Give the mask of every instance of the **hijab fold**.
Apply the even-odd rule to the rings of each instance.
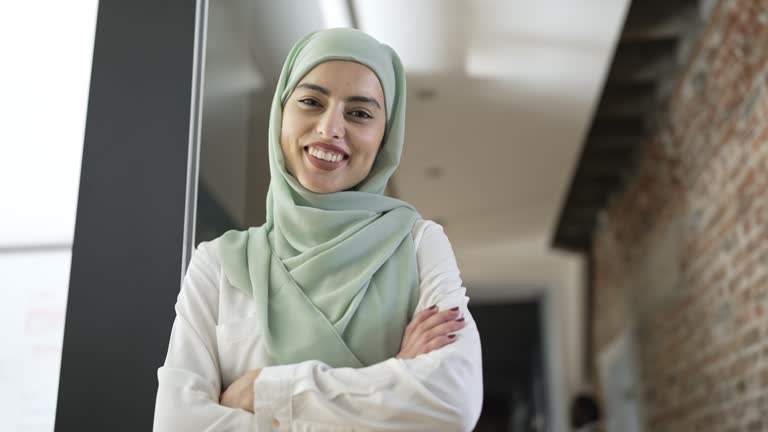
[[[413,225],[420,216],[408,203],[383,195],[386,185],[399,163],[403,145],[405,109],[405,74],[399,58],[392,49],[359,30],[339,28],[312,33],[299,40],[291,50],[281,72],[271,109],[268,140],[271,180],[267,198],[267,219],[264,225],[241,231],[229,231],[217,240],[224,275],[232,285],[253,297],[258,306],[258,320],[268,353],[280,364],[290,364],[312,359],[322,361],[333,367],[361,367],[385,360],[398,352],[405,327],[412,316],[419,294],[419,279],[412,233]],[[369,175],[352,190],[321,194],[307,190],[286,170],[280,143],[283,106],[297,84],[315,66],[329,60],[348,60],[365,65],[377,75],[384,93],[387,121],[383,142]]]

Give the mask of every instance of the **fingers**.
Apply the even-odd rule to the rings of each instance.
[[[430,352],[452,343],[458,339],[453,335],[444,335],[432,339],[426,344],[421,352],[421,354],[429,353]]]
[[[423,310],[417,314],[410,323],[406,326],[405,335],[407,336],[411,334],[426,320],[430,317],[439,312],[436,304],[431,307]]]
[[[406,327],[400,351],[396,358],[413,358],[420,354],[427,353],[456,341],[457,337],[453,333],[463,328],[466,324],[458,306],[446,310],[440,311],[434,306],[418,313]]]
[[[439,337],[448,335],[461,329],[465,326],[465,322],[463,318],[456,320],[451,320],[440,324],[427,331],[424,335],[425,340],[431,340]]]
[[[431,345],[430,344],[436,339],[449,336],[449,334],[461,329],[465,326],[464,318],[459,318],[460,312],[459,308],[455,307],[438,313],[434,313],[413,329],[412,333],[409,336],[417,346],[424,348]],[[424,351],[421,349],[418,351],[429,352],[431,349]]]
[[[459,317],[461,313],[458,307],[455,307],[450,309],[442,311],[431,316],[424,320],[424,322],[420,325],[418,327],[417,333],[425,333],[437,326],[443,323],[455,320]]]

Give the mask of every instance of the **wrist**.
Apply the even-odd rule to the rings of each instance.
[[[259,375],[262,369],[256,369],[248,372],[248,378],[250,382],[249,389],[249,394],[245,401],[247,406],[243,408],[253,413],[254,397],[255,397],[256,383],[255,382]]]

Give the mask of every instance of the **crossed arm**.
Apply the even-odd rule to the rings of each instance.
[[[463,328],[466,321],[464,317],[460,317],[461,312],[457,306],[441,312],[436,304],[416,314],[416,315],[406,328],[400,350],[395,359],[412,359],[420,355],[433,351],[456,341],[456,336],[454,332]],[[262,368],[257,368],[248,372],[232,383],[222,394],[220,398],[220,404],[232,408],[239,408],[253,413],[254,395],[256,391],[256,380],[261,372]]]
[[[218,290],[216,283],[216,266],[211,264],[211,252],[202,247],[195,253],[176,306],[177,315],[165,364],[158,372],[159,384],[155,416],[155,430],[245,431],[280,430],[326,430],[330,427],[341,427],[356,430],[471,430],[478,418],[482,401],[482,381],[479,336],[474,322],[466,307],[467,300],[448,241],[439,225],[432,223],[422,231],[421,248],[428,248],[430,253],[418,253],[422,290],[417,313],[406,331],[401,351],[396,357],[365,368],[332,368],[318,361],[308,361],[290,365],[272,366],[248,372],[222,392],[215,336]]]

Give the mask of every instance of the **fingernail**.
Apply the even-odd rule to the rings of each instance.
[[[463,317],[461,318],[454,320],[458,322],[462,322],[466,319]]]
[[[448,337],[450,339],[452,339],[456,337],[456,335],[454,334],[449,334]]]
[[[436,304],[428,308],[428,310],[432,310],[438,307],[437,306]]]
[[[459,309],[458,305],[457,307],[454,307],[449,310],[453,311],[458,311]]]

